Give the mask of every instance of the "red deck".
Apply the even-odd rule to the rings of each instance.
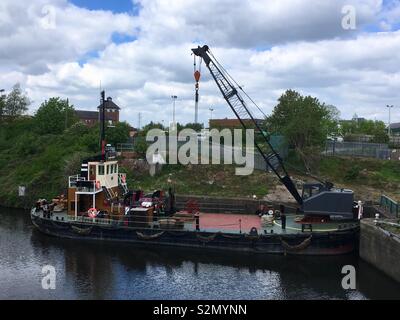
[[[261,228],[261,220],[259,216],[255,215],[226,214],[200,213],[200,229],[203,230],[207,229],[228,230],[242,231],[247,233],[254,227],[260,230]]]

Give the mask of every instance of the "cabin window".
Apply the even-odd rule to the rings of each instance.
[[[118,173],[118,164],[116,164],[115,167],[115,173]]]
[[[110,168],[110,173],[113,174],[114,172],[114,165],[111,165]]]
[[[107,165],[107,175],[111,174],[110,173],[110,167],[111,166]]]
[[[99,165],[98,168],[98,174],[100,175],[104,175],[104,165]]]

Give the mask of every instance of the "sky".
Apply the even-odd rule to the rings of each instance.
[[[396,105],[392,110],[392,122],[400,122],[400,0],[240,0],[120,0],[116,1],[74,0],[1,0],[0,5],[0,88],[9,92],[14,84],[20,83],[32,101],[29,112],[33,115],[42,102],[52,97],[68,98],[76,109],[95,110],[100,98],[100,86],[121,108],[121,118],[137,128],[141,113],[141,126],[151,121],[169,123],[172,119],[172,95],[178,96],[176,103],[176,120],[182,123],[194,122],[194,94],[193,59],[190,49],[207,43],[219,61],[256,102],[267,115],[271,113],[279,97],[288,89],[298,90],[301,94],[316,96],[320,101],[338,108],[343,119],[350,119],[353,115],[388,122],[388,105]],[[214,109],[213,118],[234,118],[233,114],[223,99],[204,65],[200,86],[199,120],[206,124],[211,116],[210,108]],[[255,117],[263,116],[258,110],[252,109]]]

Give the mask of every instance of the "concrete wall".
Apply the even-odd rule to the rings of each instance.
[[[400,282],[400,239],[392,236],[388,232],[374,225],[373,219],[365,219],[361,221],[360,242],[360,257],[364,260],[371,264],[399,282]]]

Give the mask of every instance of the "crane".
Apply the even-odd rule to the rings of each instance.
[[[217,60],[211,52],[208,46],[206,45],[191,49],[194,55],[200,58],[200,66],[203,61],[227,103],[234,113],[244,129],[249,129],[248,120],[250,119],[251,127],[256,129],[262,136],[264,144],[254,141],[255,147],[266,162],[266,169],[270,169],[279,179],[296,201],[298,203],[300,211],[307,215],[328,216],[333,219],[352,219],[355,204],[353,199],[354,195],[353,191],[345,189],[334,189],[332,183],[324,183],[304,184],[302,196],[298,191],[293,181],[285,168],[283,160],[270,142],[268,136],[261,128],[259,123],[255,120],[248,106],[238,90],[239,89],[244,92],[242,89]],[[195,73],[196,83],[201,76],[197,70]],[[245,92],[244,94],[252,101],[253,101]],[[195,88],[198,89],[198,83]]]

